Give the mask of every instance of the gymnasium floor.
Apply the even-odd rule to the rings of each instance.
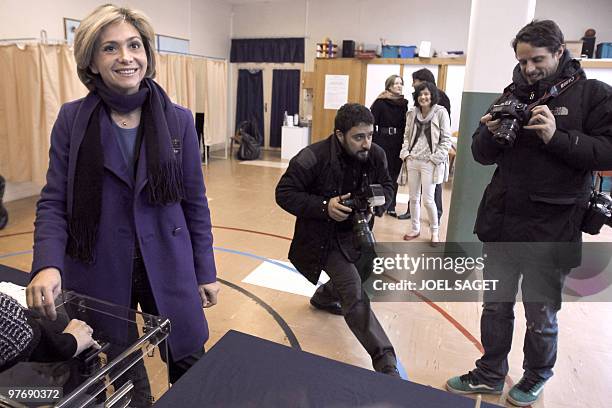
[[[353,336],[342,318],[315,310],[309,305],[306,293],[313,290],[282,261],[286,261],[295,218],[276,206],[274,199],[274,187],[285,169],[278,152],[266,152],[263,160],[246,164],[233,160],[213,159],[203,169],[212,216],[216,262],[222,287],[219,304],[206,312],[212,334],[206,348],[211,346],[231,328],[287,345],[299,346],[303,350],[347,363],[371,369],[369,357]],[[442,389],[447,378],[467,372],[480,355],[479,330],[480,303],[467,303],[382,302],[373,304],[374,310],[393,343],[402,367],[411,381]],[[560,328],[558,358],[554,376],[548,383],[540,399],[533,407],[612,407],[612,350],[612,303],[567,303],[558,315]],[[0,234],[0,263],[26,271],[30,269],[33,222],[37,196],[6,202],[10,215],[10,223]],[[520,379],[522,372],[522,341],[525,331],[525,322],[521,305],[517,305],[514,340],[505,392]],[[386,216],[376,220],[375,234],[378,241],[400,241],[410,223]],[[447,185],[444,192],[445,214],[442,221],[441,238],[445,237],[451,186]],[[488,396],[484,400],[506,406],[505,393],[501,398]],[[610,240],[612,228],[596,238]],[[398,204],[398,212],[405,210],[405,204]],[[427,240],[427,232],[420,239]]]

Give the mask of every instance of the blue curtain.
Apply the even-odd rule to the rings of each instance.
[[[251,122],[253,126],[259,130],[260,145],[263,145],[264,130],[263,115],[263,78],[261,70],[253,71],[244,69],[239,69],[236,114],[236,130],[242,121],[247,121]]]
[[[232,39],[230,59],[231,63],[246,62],[283,63],[305,63],[305,43],[304,38],[280,38],[278,39]]]
[[[270,123],[270,147],[281,147],[281,134],[284,115],[285,110],[290,116],[299,112],[300,70],[278,70],[273,70],[272,99],[272,107]]]

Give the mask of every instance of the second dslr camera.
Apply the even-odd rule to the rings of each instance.
[[[375,239],[369,227],[368,223],[371,207],[384,206],[385,202],[384,190],[382,186],[378,184],[368,185],[364,190],[352,194],[351,198],[341,201],[340,203],[352,209],[353,234],[355,248],[373,248],[375,243]]]

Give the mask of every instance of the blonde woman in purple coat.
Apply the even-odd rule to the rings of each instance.
[[[76,33],[74,50],[80,79],[90,91],[86,97],[63,105],[51,135],[50,161],[46,183],[38,203],[35,225],[32,279],[27,289],[28,306],[51,318],[55,319],[54,300],[62,288],[135,309],[138,304],[144,312],[168,317],[171,322],[169,349],[170,381],[175,382],[201,355],[209,333],[202,308],[216,305],[219,288],[213,253],[210,214],[206,198],[194,120],[190,111],[172,103],[164,91],[153,79],[155,72],[154,31],[147,17],[137,11],[104,4],[83,20]]]

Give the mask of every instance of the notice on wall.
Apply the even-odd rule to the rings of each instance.
[[[325,75],[325,82],[324,109],[330,109],[337,110],[343,105],[348,102],[349,76],[347,75]]]

